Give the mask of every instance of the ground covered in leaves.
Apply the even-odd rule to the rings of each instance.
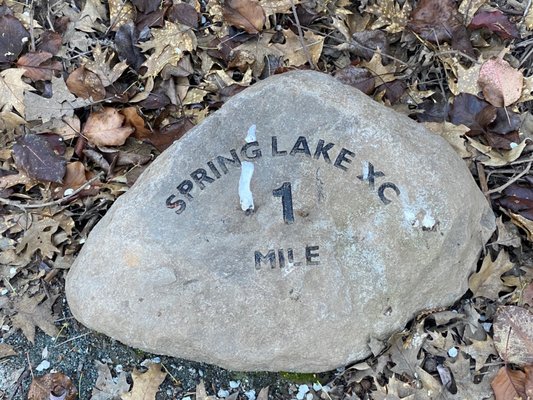
[[[533,392],[533,144],[533,8],[530,0],[361,0],[135,0],[5,1],[0,11],[0,399],[164,399],[168,398],[283,399],[533,399]],[[497,216],[498,229],[481,256],[478,271],[469,278],[470,291],[451,308],[421,313],[369,360],[326,374],[244,374],[176,359],[146,354],[85,329],[71,317],[64,296],[64,279],[69,267],[90,231],[118,196],[124,193],[156,156],[235,94],[258,81],[294,69],[314,69],[332,75],[445,137],[470,167]],[[382,348],[382,343],[370,343],[373,350]]]

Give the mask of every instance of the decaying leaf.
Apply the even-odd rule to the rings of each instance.
[[[90,142],[98,146],[118,146],[124,144],[126,140],[134,130],[134,128],[123,125],[125,117],[113,108],[107,107],[99,111],[92,113],[89,117],[83,128],[82,133]]]
[[[480,7],[488,1],[486,0],[462,0],[459,6],[458,11],[464,16],[465,20],[465,24],[468,25]]]
[[[183,57],[183,52],[187,51],[191,51],[196,48],[196,37],[189,27],[184,26],[167,21],[163,29],[152,29],[152,39],[139,45],[143,52],[153,49],[152,53],[142,65],[147,68],[144,77],[152,77],[157,75],[167,64],[176,65],[179,60]]]
[[[106,91],[102,82],[98,75],[82,66],[73,71],[67,78],[66,84],[70,92],[71,92],[77,96],[86,99],[91,99],[95,101],[99,101],[105,99]]]
[[[120,27],[131,22],[135,19],[136,15],[135,8],[128,0],[109,0],[108,5],[109,3],[111,30],[115,32],[120,29]]]
[[[492,10],[494,11],[483,10],[476,14],[472,20],[469,26],[470,29],[474,29],[485,28],[499,35],[503,39],[519,38],[520,35],[515,25],[509,21],[508,17],[500,10]]]
[[[50,143],[41,135],[30,134],[19,137],[13,148],[13,157],[18,168],[26,173],[30,177],[39,180],[44,181],[61,183],[65,172],[65,159],[56,153]]]
[[[57,336],[58,330],[54,324],[54,318],[51,311],[51,307],[55,299],[48,299],[43,302],[46,294],[39,294],[33,297],[25,296],[15,298],[14,303],[14,309],[17,313],[10,318],[14,327],[21,329],[24,335],[33,344],[35,341],[35,328],[38,327],[51,337]]]
[[[396,78],[395,73],[397,72],[397,68],[393,62],[387,65],[383,65],[382,57],[380,51],[376,51],[370,61],[361,63],[360,66],[367,69],[374,75],[375,79],[375,86],[379,86],[384,83],[393,82]]]
[[[17,355],[17,353],[13,347],[13,346],[10,345],[5,343],[0,343],[0,359],[8,357]]]
[[[152,132],[145,127],[145,123],[144,119],[140,116],[136,107],[128,107],[120,111],[125,117],[125,125],[135,128],[134,136],[139,139],[145,138],[150,136]]]
[[[394,0],[376,0],[376,3],[369,6],[364,10],[367,12],[375,15],[379,18],[372,24],[371,29],[374,30],[384,27],[387,32],[391,33],[395,33],[403,31],[408,22],[410,14],[412,10],[410,2],[404,2],[402,7]]]
[[[307,57],[306,52],[303,48],[299,36],[290,30],[284,30],[283,32],[285,39],[285,43],[278,43],[271,45],[283,54],[284,59],[288,66],[299,66],[303,65],[309,61]],[[317,63],[322,52],[324,37],[307,31],[304,35],[303,40],[309,54],[312,63],[316,64]]]
[[[494,321],[494,344],[501,358],[507,362],[523,366],[533,364],[533,313],[524,308],[516,306],[503,306],[499,308]]]
[[[484,159],[479,159],[481,163],[487,166],[503,166],[508,164],[518,159],[527,145],[528,140],[524,140],[520,143],[512,148],[511,150],[498,152],[498,151],[489,146],[484,145],[469,137],[467,137],[469,144],[473,147],[478,150],[488,158]]]
[[[222,10],[224,19],[230,24],[243,29],[247,32],[253,34],[259,33],[262,29],[265,22],[265,14],[263,9],[257,1],[253,0],[225,0]]]
[[[91,400],[114,400],[129,391],[130,385],[127,381],[127,374],[124,372],[120,372],[116,378],[114,379],[108,366],[105,364],[98,361],[95,361],[97,372],[98,370],[98,376],[94,387],[93,387]]]
[[[57,61],[51,61],[52,54],[44,51],[38,52],[29,52],[20,57],[17,62],[17,65],[25,70],[24,76],[28,77],[34,81],[41,80],[51,80],[55,72],[60,72],[62,69],[61,63]]]
[[[24,91],[30,91],[35,89],[21,80],[21,76],[25,74],[25,69],[11,68],[0,72],[0,108],[3,111],[9,111],[13,109],[17,110],[23,117],[25,114],[24,95]]]
[[[480,70],[478,83],[483,92],[485,99],[496,107],[505,107],[514,103],[520,99],[522,93],[523,81],[523,75],[517,70],[510,66],[509,62],[497,57],[486,61],[482,66]]]
[[[24,252],[30,256],[32,256],[38,249],[41,253],[41,256],[47,258],[51,259],[55,253],[59,253],[59,250],[53,245],[52,237],[59,227],[58,222],[51,218],[45,217],[32,223],[30,227],[24,232],[24,236],[20,240],[16,248],[16,252],[19,253]]]
[[[501,250],[494,262],[489,254],[486,255],[483,261],[480,271],[471,275],[469,279],[469,287],[476,298],[480,296],[492,299],[497,299],[499,291],[508,291],[508,288],[505,287],[501,279],[501,275],[513,268],[514,264],[510,261],[508,253],[504,250]]]
[[[167,374],[161,370],[161,365],[153,363],[149,366],[147,371],[143,374],[137,370],[132,371],[133,389],[129,392],[120,396],[124,400],[155,400],[155,396],[159,389],[159,385],[164,381]]]
[[[518,370],[513,370],[506,366],[503,366],[498,372],[492,381],[491,386],[495,393],[496,400],[508,400],[527,399],[525,396],[525,373]]]
[[[524,230],[526,232],[528,241],[533,242],[533,221],[529,219],[525,218],[519,214],[511,213],[511,218],[513,223]]]
[[[50,373],[43,376],[34,378],[30,386],[28,394],[28,400],[77,400],[77,391],[76,387],[68,376],[58,372],[54,373]]]
[[[104,87],[110,86],[112,84],[119,78],[128,66],[126,62],[122,61],[117,63],[111,68],[111,62],[114,56],[113,52],[108,54],[110,49],[106,48],[103,52],[100,45],[98,42],[92,53],[94,60],[86,61],[84,67],[98,76]]]

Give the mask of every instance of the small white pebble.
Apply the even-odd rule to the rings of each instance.
[[[41,359],[45,359],[48,358],[48,353],[49,355],[48,349],[46,346],[42,351],[41,357],[43,358]]]
[[[9,271],[10,277],[14,277],[15,276],[17,272],[17,268],[15,267],[11,267]]]
[[[323,389],[322,385],[318,382],[313,384],[313,390],[317,392],[322,390]]]
[[[306,396],[306,400],[313,400],[314,397],[312,393],[307,393]]]
[[[296,396],[296,399],[299,400],[303,400],[305,396],[305,394],[300,392],[298,392]]]
[[[235,389],[239,387],[241,382],[239,380],[237,381],[230,381],[229,384],[230,388]]]
[[[458,353],[457,349],[454,347],[453,347],[448,350],[448,355],[453,358],[457,357]]]
[[[63,195],[65,196],[69,196],[73,194],[72,193],[75,191],[71,188],[69,188],[65,190],[64,191]]]
[[[50,362],[47,360],[43,360],[35,369],[39,372],[41,372],[49,368],[50,368]]]
[[[155,357],[151,359],[152,362],[158,364],[162,363],[161,362],[161,361],[160,357]]]
[[[221,389],[217,392],[217,396],[220,398],[224,398],[228,397],[230,393],[226,390]]]
[[[251,389],[253,390],[245,391],[244,394],[248,399],[249,400],[256,400],[256,394],[255,390]]]
[[[123,366],[120,364],[119,364],[114,367],[116,368],[114,368],[117,373],[119,373],[123,372]]]
[[[204,376],[204,372],[202,370],[198,370],[198,373],[200,377],[203,377]]]
[[[5,295],[9,293],[10,292],[6,289],[4,288],[0,291],[0,295],[4,296]]]
[[[484,329],[486,332],[490,332],[491,326],[492,328],[492,323],[491,323],[485,322],[487,323],[482,323],[482,325]]]
[[[190,396],[185,396],[187,397],[184,397],[180,400],[192,400]]]
[[[306,397],[305,395],[309,392],[309,388],[307,384],[306,386],[305,384],[303,385],[299,385],[298,390],[298,392],[296,396],[298,400],[302,400]]]

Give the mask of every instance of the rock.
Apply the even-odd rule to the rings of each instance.
[[[312,372],[329,370],[369,356],[369,341],[385,340],[421,310],[450,305],[467,290],[468,276],[474,270],[481,248],[495,228],[494,215],[464,163],[445,141],[404,116],[382,106],[352,88],[322,73],[299,71],[268,78],[232,98],[223,107],[162,154],[125,195],[121,196],[91,233],[67,278],[67,297],[74,316],[86,326],[146,351],[215,364],[233,370],[258,370]]]

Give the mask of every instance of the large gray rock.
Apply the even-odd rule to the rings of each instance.
[[[74,316],[87,326],[140,349],[214,364],[235,370],[325,371],[370,355],[368,343],[371,338],[384,339],[401,328],[419,310],[448,305],[464,293],[482,247],[494,229],[494,216],[463,162],[445,141],[413,122],[326,75],[314,72],[293,72],[270,78],[235,96],[217,112],[162,154],[124,196],[120,197],[91,234],[67,277],[67,297]],[[250,195],[245,177],[254,166]]]

